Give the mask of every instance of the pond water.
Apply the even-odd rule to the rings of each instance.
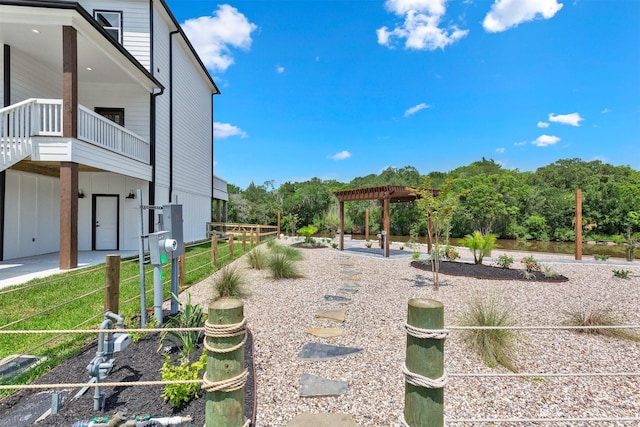
[[[533,241],[522,241],[503,239],[496,240],[496,247],[500,249],[530,252],[542,252],[562,254],[575,254],[575,246],[573,242],[555,242]],[[606,255],[617,258],[626,258],[626,245],[617,245],[612,243],[596,242],[583,242],[583,255]],[[398,242],[405,242],[409,240],[409,236],[391,236],[391,241]],[[462,239],[450,238],[450,244],[460,246],[459,241]],[[352,235],[352,239],[357,240],[365,240],[365,235]],[[426,237],[419,237],[418,242],[426,244],[427,242]],[[640,249],[636,251],[635,259],[640,259]],[[370,235],[370,240],[377,240],[376,235]]]

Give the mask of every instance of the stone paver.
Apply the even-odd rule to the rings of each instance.
[[[343,329],[335,328],[312,328],[307,331],[308,334],[323,338],[330,338],[339,336],[343,334]]]
[[[287,423],[286,427],[356,427],[355,420],[350,415],[342,413],[324,413],[318,414],[308,413],[304,413],[297,416],[288,423]]]
[[[300,383],[300,397],[336,396],[344,393],[348,391],[348,383],[345,381],[337,381],[324,378],[309,374],[303,374]]]
[[[323,299],[327,302],[333,302],[343,304],[348,304],[352,302],[352,299],[350,298],[345,297],[336,295],[325,295]]]
[[[348,356],[362,351],[362,348],[348,347],[338,346],[319,343],[309,343],[304,345],[302,349],[297,355],[298,359],[308,361],[325,361]]]
[[[327,319],[335,322],[340,323],[344,322],[347,309],[343,308],[338,310],[331,310],[321,311],[317,313],[314,317],[319,318]]]
[[[337,291],[340,293],[350,294],[354,294],[358,292],[358,289],[356,288],[351,287],[347,287],[345,288],[341,288]]]

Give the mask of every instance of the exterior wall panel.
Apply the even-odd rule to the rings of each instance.
[[[33,58],[16,49],[11,49],[11,85],[12,89],[11,98],[11,103],[16,103],[31,98],[53,98],[58,99],[62,98],[62,78],[61,71],[58,73],[51,71],[48,65],[37,61]]]

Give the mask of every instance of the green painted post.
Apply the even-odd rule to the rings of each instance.
[[[405,402],[404,415],[407,425],[411,427],[439,427],[444,425],[444,415],[443,410],[444,388],[430,388],[412,385],[407,382],[405,386]],[[438,379],[444,375],[444,339],[430,339],[418,338],[408,334],[406,349],[406,367],[411,372],[430,379]],[[435,330],[444,329],[444,308],[441,302],[430,299],[415,298],[409,300],[408,307],[407,324],[420,329]]]
[[[245,386],[235,391],[215,391],[206,393],[205,427],[241,427],[244,423],[244,406]],[[208,381],[215,382],[226,380],[236,377],[244,372],[244,345],[237,349],[226,353],[219,353],[207,350],[206,376]],[[241,323],[244,318],[243,308],[244,304],[240,299],[222,298],[209,305],[207,322],[211,325],[229,325]],[[225,349],[233,347],[241,343],[244,337],[242,334],[237,336],[220,338],[206,336],[208,346],[218,349]]]

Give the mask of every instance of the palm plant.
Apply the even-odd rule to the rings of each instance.
[[[473,254],[475,264],[482,264],[484,256],[486,255],[494,248],[497,237],[495,234],[488,234],[484,235],[479,231],[474,231],[473,234],[467,235],[461,240],[461,244],[471,250]]]
[[[514,330],[508,329],[473,329],[465,331],[464,338],[466,343],[477,352],[489,367],[494,367],[501,365],[513,372],[517,372],[513,362],[513,357],[516,334]],[[460,322],[461,326],[498,327],[514,326],[515,322],[512,315],[513,311],[510,307],[505,306],[501,299],[494,297],[485,299],[478,299],[468,303],[469,310],[461,316]]]

